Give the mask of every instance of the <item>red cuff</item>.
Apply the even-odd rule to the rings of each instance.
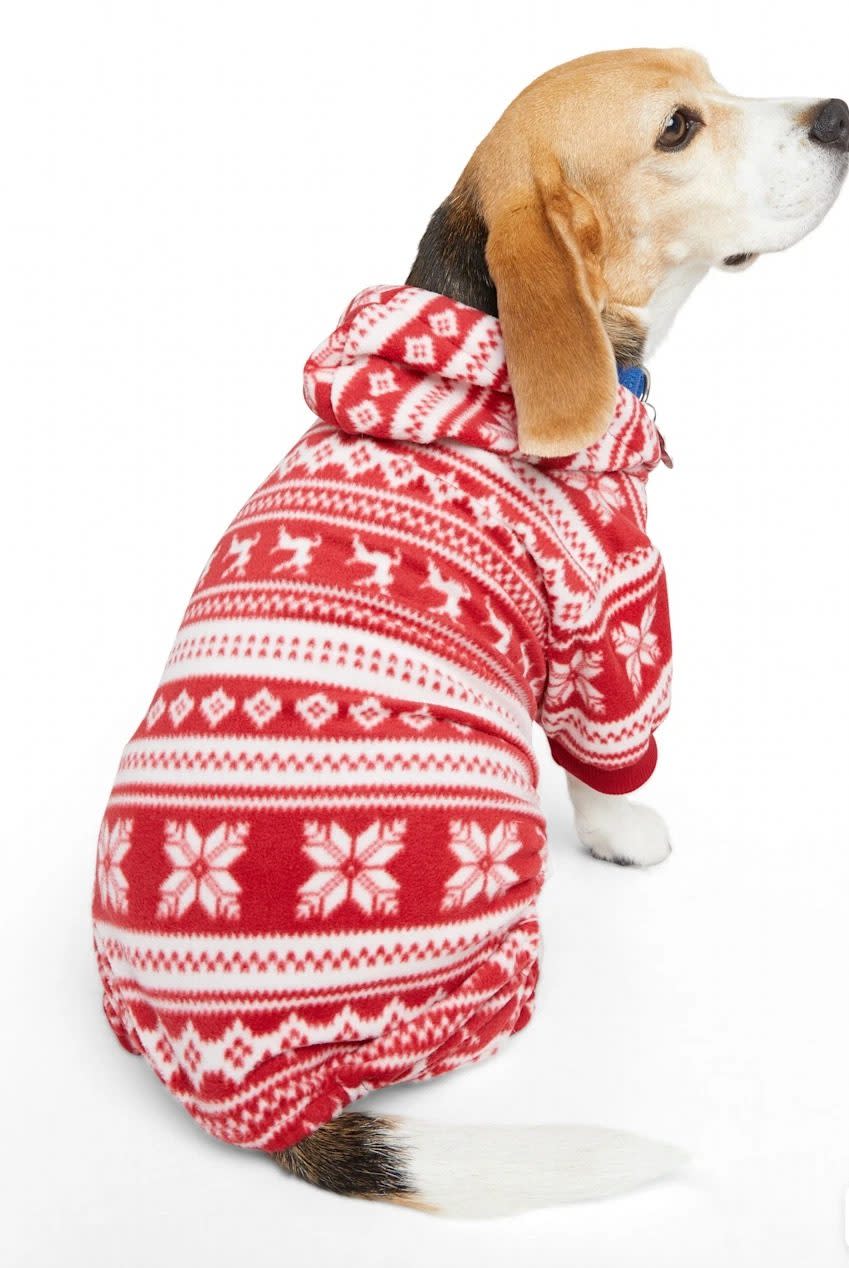
[[[626,794],[635,790],[648,780],[655,768],[657,761],[657,745],[652,734],[645,754],[635,763],[621,769],[602,769],[582,762],[564,748],[558,741],[550,739],[550,748],[555,761],[569,773],[598,792],[614,795]]]

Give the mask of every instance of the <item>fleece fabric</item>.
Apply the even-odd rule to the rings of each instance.
[[[530,1018],[538,969],[537,903],[546,845],[531,724],[540,722],[557,763],[600,791],[625,794],[648,779],[657,757],[653,733],[669,706],[670,642],[663,566],[646,533],[645,479],[663,455],[658,433],[643,403],[621,385],[609,427],[599,442],[566,459],[530,458],[518,450],[515,414],[498,319],[434,293],[406,286],[381,286],[360,292],[305,365],[304,390],[314,417],[305,434],[235,515],[200,574],[154,696],[123,752],[100,829],[93,899],[94,939],[107,1017],[125,1048],[141,1054],[204,1129],[239,1146],[285,1149],[374,1087],[433,1076],[491,1052]]]

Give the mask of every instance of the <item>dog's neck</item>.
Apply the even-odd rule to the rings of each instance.
[[[417,255],[406,283],[441,294],[498,317],[496,290],[486,263],[485,252],[488,233],[486,225],[475,204],[472,196],[455,190],[435,211],[420,242]]]
[[[497,293],[486,262],[487,227],[477,207],[473,193],[459,185],[434,212],[419,245],[417,256],[406,280],[407,284],[442,294],[498,317]],[[608,302],[601,316],[618,363],[622,366],[637,365],[654,352],[668,331],[681,305],[708,270],[707,264],[688,262],[672,268],[656,288],[643,307]]]
[[[645,354],[647,358],[653,354],[668,332],[680,308],[696,286],[706,276],[710,266],[702,261],[688,261],[672,268],[655,289],[647,305],[639,311],[641,315],[640,319],[646,331]]]

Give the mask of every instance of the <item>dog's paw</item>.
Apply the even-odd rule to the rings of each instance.
[[[576,813],[576,828],[581,843],[598,859],[624,865],[649,866],[664,862],[671,850],[668,831],[662,818],[652,809],[644,805],[631,803],[623,799],[611,799],[611,803],[594,809],[592,818],[585,813]]]

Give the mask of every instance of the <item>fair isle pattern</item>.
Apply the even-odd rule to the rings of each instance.
[[[201,571],[154,695],[122,755],[100,829],[93,897],[94,937],[107,1017],[122,1044],[145,1057],[159,1077],[209,1133],[245,1147],[283,1150],[374,1087],[432,1077],[492,1052],[530,1019],[538,970],[536,901],[543,879],[545,845],[531,723],[541,722],[558,763],[603,791],[626,792],[646,780],[655,761],[653,731],[668,709],[670,647],[662,561],[645,534],[645,481],[662,454],[657,433],[642,403],[621,386],[610,427],[598,443],[568,459],[530,459],[517,450],[515,415],[498,320],[431,292],[397,285],[361,291],[305,366],[304,397],[318,417],[232,520]]]

